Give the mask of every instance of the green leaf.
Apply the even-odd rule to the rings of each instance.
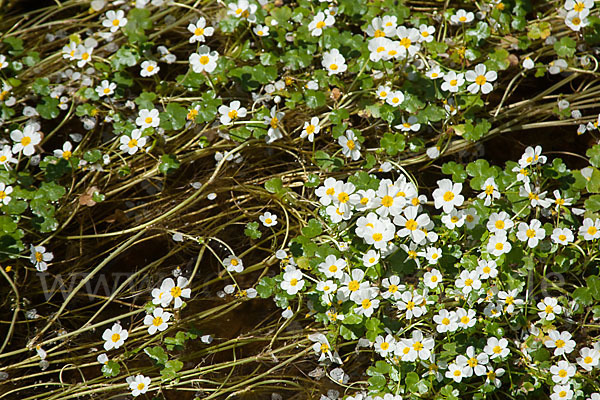
[[[160,172],[166,175],[166,174],[170,174],[172,173],[179,168],[181,162],[177,161],[177,160],[175,155],[169,154],[163,154],[161,157],[161,161],[158,168]]]
[[[457,183],[461,183],[465,181],[467,177],[467,174],[463,165],[459,164],[453,161],[448,162],[442,165],[442,172],[448,175],[452,175],[452,180]]]
[[[564,57],[571,58],[575,54],[576,48],[576,42],[569,37],[565,36],[561,40],[554,43],[554,48],[556,52],[559,57]]]
[[[122,46],[111,58],[111,65],[114,71],[121,71],[128,67],[134,67],[138,62],[140,57],[138,53],[133,49],[126,46]],[[123,84],[126,86],[131,86],[130,82],[131,78],[129,78],[125,75],[121,74],[116,74],[114,79],[116,83]]]
[[[157,97],[156,93],[152,92],[142,92],[134,101],[139,107],[141,109],[146,109],[150,110],[154,109],[154,105],[153,103],[154,101]]]
[[[586,199],[584,205],[586,210],[591,212],[595,212],[600,211],[600,195],[593,195],[589,197],[591,198]]]
[[[168,130],[177,130],[182,129],[185,125],[187,118],[187,109],[183,107],[177,103],[169,103],[166,108],[166,112],[160,113],[160,125],[163,129]]]
[[[400,152],[404,150],[405,146],[405,136],[401,133],[393,133],[389,132],[384,134],[380,141],[380,147],[384,149],[388,155],[393,156],[397,155]]]
[[[592,295],[590,292],[589,288],[585,287],[581,287],[576,289],[575,289],[572,294],[573,299],[578,303],[584,306],[588,306],[592,304],[593,302]]]
[[[50,94],[50,90],[49,86],[48,86],[50,82],[48,78],[37,78],[32,85],[32,90],[33,90],[35,94],[42,96],[47,96]]]
[[[255,221],[247,223],[244,232],[245,235],[253,239],[259,239],[262,235],[262,234],[259,229],[259,223]]]
[[[305,97],[306,103],[308,107],[313,109],[321,107],[325,105],[326,101],[326,97],[324,93],[320,91],[311,90],[307,90],[305,94]]]
[[[163,348],[159,346],[153,346],[155,347],[148,348],[148,347],[144,348],[144,352],[151,358],[159,364],[163,365],[167,362],[168,358],[168,356]]]
[[[312,188],[316,187],[320,184],[320,180],[318,175],[314,174],[310,173],[312,174],[309,174],[307,180],[304,184],[307,187]]]
[[[589,288],[589,291],[592,296],[595,300],[600,300],[600,277],[596,276],[590,276],[586,278],[587,287]]]
[[[60,109],[58,108],[59,100],[55,98],[49,97],[43,97],[42,102],[37,104],[36,109],[42,118],[50,120],[56,118],[60,113]]]
[[[413,372],[409,372],[406,377],[405,379],[405,383],[407,387],[407,389],[411,392],[416,392],[416,385],[419,380],[419,376],[417,373]]]
[[[600,145],[598,144],[590,148],[586,151],[586,156],[590,158],[589,163],[593,166],[597,168],[600,167]]]
[[[147,38],[145,34],[145,30],[152,28],[152,22],[150,18],[150,10],[143,8],[134,8],[129,11],[127,18],[127,23],[123,30],[128,37],[130,42],[143,42],[147,40]]]
[[[279,178],[273,178],[266,181],[264,185],[266,190],[271,193],[276,194],[282,192],[283,188],[283,181]]]
[[[263,277],[260,281],[256,288],[258,295],[262,298],[269,298],[273,293],[276,284],[274,279],[269,277]]]
[[[483,21],[477,23],[476,28],[467,30],[466,34],[474,44],[478,44],[481,41],[489,37],[491,32],[491,30],[487,23]]]
[[[387,381],[384,376],[380,375],[376,375],[368,379],[368,382],[370,386],[369,390],[379,391],[379,390],[383,389],[387,382]]]
[[[101,151],[98,149],[87,150],[83,155],[83,159],[89,163],[95,163],[101,159],[102,155]]]
[[[114,377],[118,375],[120,371],[120,367],[119,364],[114,361],[110,360],[105,364],[103,365],[101,370],[104,377],[108,378],[110,377]]]
[[[317,220],[313,218],[309,220],[307,226],[303,227],[302,230],[302,234],[308,238],[313,238],[321,234],[322,230],[322,228],[321,223]]]

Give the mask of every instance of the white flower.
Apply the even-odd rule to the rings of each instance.
[[[338,139],[338,143],[342,146],[342,152],[345,157],[349,157],[356,162],[360,157],[360,152],[361,146],[356,136],[352,130],[347,130],[345,135],[341,135]]]
[[[475,66],[474,71],[468,71],[465,73],[465,77],[468,82],[472,82],[467,88],[468,91],[474,94],[479,92],[481,90],[481,94],[488,94],[493,90],[493,86],[490,82],[496,81],[497,77],[497,73],[494,71],[486,71],[486,66],[483,64],[479,64]]]
[[[449,312],[449,311],[445,309],[441,309],[438,314],[433,316],[433,321],[437,324],[436,329],[438,333],[453,332],[458,329],[458,317],[454,311]]]
[[[573,377],[577,369],[567,361],[563,360],[560,360],[557,365],[550,366],[550,372],[552,375],[552,382],[560,384],[567,384],[571,377]]]
[[[284,116],[284,112],[278,112],[275,105],[270,109],[270,115],[264,117],[265,124],[266,122],[269,126],[266,138],[266,143],[269,144],[283,137],[280,127],[280,122]]]
[[[131,131],[131,136],[124,135],[120,137],[120,144],[121,142],[120,150],[131,155],[136,153],[140,149],[141,149],[145,146],[147,139],[146,137],[142,137],[142,131],[139,129],[135,129]]]
[[[269,36],[269,27],[265,25],[260,25],[260,24],[253,28],[253,31],[257,36],[262,37]]]
[[[405,319],[411,319],[414,317],[419,317],[423,314],[425,310],[420,306],[425,300],[422,296],[412,291],[405,291],[401,296],[400,300],[396,304],[400,312],[405,310]]]
[[[407,28],[403,26],[396,27],[396,34],[399,39],[399,43],[400,55],[403,58],[408,57],[412,57],[419,51],[420,47],[419,43],[421,36],[418,30],[414,28]]]
[[[197,24],[188,24],[187,30],[193,34],[189,39],[189,43],[200,42],[205,42],[206,37],[214,35],[214,27],[206,27],[206,21],[204,17],[200,17],[196,23]]]
[[[47,252],[45,246],[35,246],[31,245],[30,250],[31,251],[30,260],[37,270],[41,272],[47,270],[47,262],[51,261],[54,257],[52,252]]]
[[[389,353],[393,354],[396,348],[395,344],[396,342],[392,335],[388,334],[385,338],[381,335],[377,336],[375,341],[374,348],[377,353],[384,358],[388,356]]]
[[[88,62],[92,60],[92,57],[93,47],[87,47],[82,45],[78,45],[76,50],[75,52],[74,59],[78,60],[76,65],[80,68],[83,68]]]
[[[369,250],[362,258],[363,264],[365,267],[369,267],[375,265],[379,261],[380,257],[379,253],[377,251],[373,250]]]
[[[468,208],[470,209],[463,210],[465,220],[465,224],[468,230],[469,229],[473,229],[479,222],[480,218],[477,211],[473,208]]]
[[[393,36],[395,33],[396,24],[395,21],[390,20],[389,17],[384,16],[383,19],[381,17],[377,17],[373,18],[366,30],[367,35],[370,37],[380,38],[388,36]],[[396,18],[395,16],[392,18]]]
[[[6,56],[1,54],[0,55],[0,70],[4,69],[4,68],[8,67],[8,62],[6,62]],[[64,53],[64,48],[63,51]],[[74,55],[74,52],[73,53]]]
[[[484,206],[490,206],[493,199],[494,200],[500,198],[500,194],[498,190],[498,186],[497,186],[493,177],[489,177],[484,183],[481,189],[484,191],[477,196],[477,197],[484,200]]]
[[[398,106],[403,102],[405,98],[402,92],[400,91],[391,91],[386,98],[386,103],[393,106]]]
[[[326,15],[321,11],[316,14],[316,15],[310,23],[309,22],[308,28],[312,36],[320,36],[322,33],[324,28],[331,26],[335,23],[335,18],[330,15]]]
[[[314,342],[315,342],[312,347],[313,351],[318,355],[320,355],[319,362],[324,361],[327,357],[330,361],[342,364],[337,353],[331,353],[331,347],[326,337],[321,333],[317,333],[309,335],[309,339]]]
[[[450,17],[450,21],[454,24],[464,24],[469,23],[474,20],[474,16],[473,12],[467,12],[467,11],[463,9],[459,9],[456,13]]]
[[[580,12],[578,12],[573,10],[568,12],[565,18],[565,23],[571,30],[579,32],[581,28],[586,27],[589,23],[587,16],[589,15],[589,11],[586,9]]]
[[[368,289],[364,289],[356,292],[352,299],[359,307],[354,308],[354,312],[358,315],[365,315],[365,317],[370,317],[373,313],[376,308],[378,308],[380,301],[374,298],[374,291]]]
[[[156,61],[151,61],[145,60],[147,61],[142,62],[141,67],[140,76],[145,77],[147,77],[155,75],[160,69],[157,64]]]
[[[519,165],[523,168],[532,165],[539,164],[537,163],[543,164],[547,161],[547,157],[541,155],[542,148],[539,145],[534,148],[530,146],[526,148],[524,153],[521,157],[519,161]]]
[[[336,292],[337,288],[337,284],[335,283],[331,280],[324,281],[326,282],[320,281],[317,283],[316,290],[324,292],[323,293],[322,298],[325,303],[329,305],[331,305],[331,296]]]
[[[98,363],[103,365],[107,364],[109,360],[108,356],[104,353],[103,353],[99,355],[98,354],[97,361]]]
[[[470,309],[466,310],[462,308],[458,308],[456,311],[456,315],[458,326],[463,329],[466,329],[474,326],[476,322],[476,317],[475,319],[476,314],[475,310]]]
[[[302,272],[299,270],[292,270],[284,273],[283,280],[280,285],[282,289],[286,291],[290,295],[294,295],[303,288],[305,282],[302,278]]]
[[[498,297],[500,300],[504,300],[505,307],[503,311],[511,315],[514,311],[515,305],[520,305],[524,304],[522,299],[515,299],[519,291],[518,289],[514,289],[508,292],[504,291],[498,291]]]
[[[403,212],[403,215],[396,215],[392,222],[400,228],[396,234],[400,237],[404,237],[408,236],[416,243],[422,242],[425,238],[425,233],[422,229],[429,225],[431,221],[427,214],[418,214],[419,207],[406,207]]]
[[[300,136],[302,138],[308,138],[309,142],[313,143],[314,139],[314,135],[318,134],[320,131],[319,121],[318,117],[312,117],[310,121],[308,121],[304,122],[304,124],[302,132]]]
[[[19,130],[15,130],[11,132],[10,137],[15,143],[12,148],[13,153],[17,154],[22,151],[24,156],[30,156],[34,154],[35,150],[34,146],[41,142],[41,134],[38,132],[39,126],[38,124],[27,124],[23,129],[23,131]]]
[[[100,85],[96,87],[96,91],[99,97],[109,96],[113,94],[117,86],[115,82],[110,82],[107,80],[103,80]]]
[[[369,289],[369,282],[361,282],[365,275],[363,270],[358,269],[353,269],[350,276],[348,273],[344,273],[340,281],[341,286],[338,291],[337,298],[344,301],[349,298],[356,303],[357,296],[359,291]]]
[[[426,42],[428,43],[433,41],[434,39],[433,35],[435,31],[436,30],[434,26],[429,26],[425,24],[421,24],[419,27],[420,38],[419,39],[420,42]]]
[[[584,239],[588,241],[594,240],[600,238],[600,219],[593,220],[590,218],[585,218],[582,225],[579,229],[579,235],[583,236]]]
[[[490,359],[503,358],[508,355],[510,351],[507,346],[508,346],[508,341],[504,338],[498,339],[495,337],[491,337],[487,339],[487,343],[484,348],[484,352],[490,356]]]
[[[403,116],[402,119],[402,124],[394,126],[396,127],[395,128],[402,130],[400,131],[408,132],[412,131],[415,132],[419,131],[421,125],[418,121],[417,117],[412,115],[407,119],[406,120]]]
[[[530,57],[525,57],[523,60],[522,65],[524,69],[528,70],[534,68],[535,65],[533,61]]]
[[[228,14],[233,15],[240,18],[244,18],[251,22],[256,22],[256,16],[255,14],[258,8],[256,4],[251,4],[246,0],[238,0],[237,3],[232,3],[228,4]]]
[[[259,217],[259,219],[263,224],[264,226],[269,227],[275,226],[277,223],[277,215],[273,214],[269,212],[265,212],[264,214]]]
[[[382,281],[382,286],[387,290],[383,292],[382,291],[381,296],[385,299],[393,298],[391,299],[395,300],[399,300],[402,295],[401,291],[405,290],[405,285],[400,284],[400,279],[397,275],[393,275],[388,278],[384,278]]]
[[[495,278],[498,274],[497,266],[496,262],[492,260],[488,261],[484,260],[479,260],[478,263],[477,271],[480,275],[479,279]]]
[[[458,91],[465,81],[463,73],[456,74],[454,71],[450,71],[443,76],[444,81],[441,86],[442,90],[454,93],[458,92]]]
[[[423,334],[420,330],[416,330],[412,332],[411,345],[411,349],[405,360],[403,357],[403,361],[413,361],[417,359],[424,360],[430,359],[435,343],[433,338],[425,338]]]
[[[423,255],[427,260],[430,264],[436,264],[441,257],[442,256],[442,252],[440,248],[432,247],[428,247],[425,251]]]
[[[9,163],[15,163],[19,160],[13,157],[13,153],[10,146],[8,145],[4,145],[0,151],[0,165],[4,166],[7,170],[11,169],[9,165]]]
[[[559,356],[570,353],[574,350],[576,343],[575,341],[571,339],[571,335],[568,331],[559,332],[556,330],[552,330],[548,332],[548,339],[544,341],[544,345],[549,348],[554,348],[554,355]]]
[[[192,53],[189,57],[189,61],[193,71],[196,73],[200,73],[205,72],[210,73],[214,71],[217,65],[218,54],[215,50],[211,52],[209,46],[203,45],[198,48],[198,53]]]
[[[465,221],[465,216],[462,210],[453,209],[450,213],[442,216],[441,220],[445,225],[449,229],[453,229],[456,227],[462,227]]]
[[[576,360],[581,367],[587,371],[591,371],[594,367],[598,367],[599,362],[600,358],[600,353],[597,349],[592,349],[585,347],[580,349],[580,356]]]
[[[522,241],[527,243],[528,247],[534,248],[538,245],[539,241],[545,237],[545,231],[542,226],[540,221],[536,219],[532,219],[530,223],[520,222],[518,226],[517,238]]]
[[[438,270],[434,268],[432,270],[425,273],[423,279],[425,285],[431,289],[435,289],[442,281],[442,276],[439,270]]]
[[[445,374],[446,378],[452,379],[459,384],[465,376],[469,373],[470,368],[466,365],[459,365],[456,363],[452,363],[448,365],[448,368]]]
[[[553,194],[555,198],[554,202],[555,206],[555,210],[557,211],[562,207],[568,206],[572,205],[572,198],[563,198],[559,190],[555,190],[554,189]]]
[[[108,10],[105,15],[106,19],[102,23],[103,26],[109,28],[112,33],[116,32],[120,27],[124,27],[127,23],[127,18],[123,15],[125,15],[123,10],[117,10],[116,12],[113,10]]]
[[[159,126],[160,122],[159,111],[156,109],[149,110],[147,109],[140,110],[135,122],[142,130],[150,127],[155,128]]]
[[[236,101],[231,102],[229,106],[221,105],[218,110],[221,115],[220,122],[225,125],[229,124],[238,118],[243,118],[247,115],[247,111],[245,107],[240,107],[241,103],[237,99]]]
[[[233,255],[231,255],[226,258],[223,261],[224,266],[226,267],[227,271],[232,272],[240,273],[244,270],[243,261],[239,258]]]
[[[180,308],[183,304],[182,297],[189,298],[191,294],[191,288],[185,288],[189,282],[184,276],[178,276],[176,285],[171,277],[165,279],[162,283],[160,289],[153,289],[152,293],[154,305],[160,303],[161,307],[167,307],[174,299],[174,309]]]
[[[459,276],[459,277],[455,282],[455,286],[460,289],[461,289],[463,294],[468,295],[471,291],[475,290],[479,290],[481,287],[481,282],[479,278],[479,273],[476,271],[471,271],[463,270]]]
[[[550,400],[569,400],[573,398],[574,393],[572,389],[571,389],[569,385],[555,385],[553,388],[554,393],[550,396]]]
[[[329,75],[344,73],[347,69],[347,65],[345,63],[345,59],[338,49],[331,49],[333,50],[324,53],[322,62],[322,66],[327,70]]]
[[[344,269],[347,265],[345,260],[341,258],[339,259],[334,255],[330,255],[325,258],[325,261],[318,265],[319,271],[323,273],[327,278],[331,278],[340,279],[343,275]]]
[[[116,323],[110,329],[106,329],[102,335],[102,339],[105,340],[104,348],[107,352],[112,349],[118,349],[124,342],[128,337],[128,332],[122,328],[120,324]]]
[[[426,76],[431,79],[434,80],[441,78],[445,75],[444,74],[441,70],[440,66],[439,65],[435,65],[429,69],[426,73]]]
[[[13,188],[12,186],[8,186],[4,183],[0,181],[0,207],[3,205],[7,205],[11,201],[11,197],[9,195],[13,192]]]
[[[148,333],[151,335],[155,334],[157,331],[161,332],[167,329],[168,326],[167,323],[172,315],[170,313],[166,312],[160,307],[156,307],[151,315],[147,314],[144,319],[144,325],[148,325]]]
[[[506,233],[498,232],[490,237],[487,246],[487,251],[496,257],[502,256],[500,255],[510,252],[512,246],[510,242],[508,242]]]
[[[489,356],[483,352],[475,356],[475,349],[473,346],[469,346],[466,351],[466,357],[463,355],[459,355],[456,359],[456,363],[461,366],[466,365],[469,369],[466,375],[469,377],[473,375],[473,373],[477,376],[486,375],[486,369],[485,365],[489,362]]]
[[[541,311],[537,313],[539,317],[548,321],[554,320],[556,314],[562,314],[562,307],[558,303],[557,299],[552,297],[546,297],[536,305]]]
[[[132,396],[136,397],[147,392],[148,388],[151,383],[151,378],[140,374],[141,375],[137,375],[132,379],[128,379],[129,387],[132,392]]]
[[[554,228],[551,238],[554,243],[563,245],[567,245],[572,242],[573,242],[574,238],[574,236],[572,232],[569,228]]]
[[[438,188],[433,191],[434,203],[436,209],[442,208],[445,213],[450,213],[454,208],[463,205],[464,197],[460,193],[462,189],[462,183],[454,183],[448,179],[437,180]]]
[[[578,12],[582,12],[587,9],[588,10],[594,7],[594,0],[566,0],[564,6],[564,7],[567,11],[571,11],[572,10]]]

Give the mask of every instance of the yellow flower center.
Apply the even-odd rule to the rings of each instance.
[[[4,191],[0,191],[0,200],[2,200],[7,197],[7,195]]]
[[[112,25],[115,26],[119,26],[120,22],[119,19],[115,19],[112,21]]]
[[[408,38],[402,38],[400,41],[400,45],[405,47],[407,49],[409,48],[411,44],[411,40]]]
[[[469,278],[465,280],[465,286],[472,286],[473,282],[473,281],[474,280]]]
[[[415,351],[419,351],[423,349],[424,347],[422,343],[418,341],[417,341],[413,344],[413,348]]]
[[[391,196],[387,195],[382,198],[381,203],[384,207],[391,207],[393,204],[393,199]]]
[[[72,154],[72,152],[67,150],[68,151],[63,151],[62,157],[66,160],[69,160],[71,158]]]
[[[347,143],[347,147],[351,150],[353,150],[355,147],[355,142],[352,140],[348,140]]]
[[[453,192],[449,191],[447,191],[443,196],[443,200],[447,202],[448,202],[453,200],[455,196]]]
[[[593,362],[593,358],[589,356],[588,356],[584,358],[584,362],[587,364],[591,364]]]
[[[491,268],[487,266],[485,266],[482,270],[485,274],[489,274],[491,272]]]
[[[409,311],[410,310],[414,309],[415,305],[416,304],[412,301],[408,301],[406,305],[406,307]]]
[[[278,121],[279,121],[277,117],[273,117],[270,122],[270,127],[271,125],[272,129],[277,129],[278,125]]]
[[[442,319],[442,324],[444,325],[448,325],[450,324],[450,320],[449,319],[445,317],[445,318]]]
[[[334,71],[336,71],[338,69],[338,65],[334,63],[332,63],[329,68]]]
[[[43,259],[43,254],[39,252],[35,252],[35,258],[37,262],[41,262]],[[3,191],[2,193],[4,193]]]
[[[347,193],[343,192],[341,192],[338,196],[338,201],[341,203],[345,203],[349,201],[349,195]]]
[[[88,60],[90,56],[89,57],[89,53],[86,52],[82,54],[82,59],[84,60]]]
[[[578,17],[573,17],[571,21],[573,25],[579,25],[581,23],[581,19]]]
[[[238,260],[234,258],[234,260],[233,258],[230,262],[231,265],[235,267],[236,266],[239,264]]]
[[[462,316],[460,320],[462,324],[468,324],[470,322],[470,318],[467,316]]]
[[[394,293],[398,291],[398,286],[393,284],[392,284],[388,287],[388,291],[391,293]]]
[[[272,219],[270,218],[266,218],[265,221],[266,224],[270,224],[272,223]]]
[[[355,280],[354,280],[348,283],[348,289],[353,292],[358,290],[360,286],[359,282]]]
[[[237,118],[238,114],[237,110],[230,110],[228,113],[228,115],[230,119],[234,119]]]
[[[555,344],[557,348],[561,348],[565,346],[566,343],[561,339],[560,339],[556,341]]]
[[[374,37],[376,38],[381,37],[385,37],[385,35],[384,31],[377,29],[374,33]]]
[[[493,348],[493,352],[496,354],[500,354],[502,351],[502,347],[498,345],[497,345]]]
[[[458,369],[454,371],[453,374],[453,375],[457,377],[461,375],[462,371],[461,373],[461,370]]]
[[[311,124],[310,124],[306,127],[305,131],[306,129],[307,134],[311,134],[314,133],[315,129],[315,126]]]
[[[157,327],[163,324],[163,320],[161,316],[153,318],[152,324]]]
[[[467,362],[470,367],[474,367],[478,365],[478,362],[476,358],[475,357],[471,357],[473,358],[470,358]]]
[[[144,121],[145,121],[146,124],[151,124],[153,121],[152,117],[146,117]]]
[[[138,145],[138,141],[135,139],[130,139],[128,143],[128,147],[131,148],[136,147]]]
[[[590,235],[595,235],[597,232],[597,228],[594,226],[592,226],[588,228],[587,233]]]
[[[452,86],[456,86],[458,82],[457,81],[456,79],[451,79],[453,80],[450,80],[449,84]]]
[[[503,250],[504,246],[504,244],[500,242],[498,243],[496,243],[495,248],[497,250]]]
[[[199,60],[200,64],[205,65],[207,65],[208,64],[210,60],[208,56],[204,55],[199,58]]]
[[[298,280],[295,278],[294,278],[290,281],[290,285],[292,286],[296,286],[298,284]]]
[[[389,343],[386,342],[382,342],[380,346],[381,349],[385,351],[386,350],[390,347]]]
[[[405,227],[411,231],[412,231],[416,230],[418,226],[417,222],[414,219],[410,219],[406,221]]]
[[[24,147],[30,144],[32,140],[31,139],[29,136],[26,136],[21,139],[21,145]]]
[[[140,391],[144,389],[145,385],[144,383],[140,383],[137,385],[137,389]]]
[[[459,17],[459,21],[462,22],[464,22],[468,19],[464,16],[460,16],[462,17]]]
[[[480,75],[476,77],[475,82],[476,84],[481,86],[485,84],[487,81],[485,76],[484,75]]]
[[[196,36],[200,36],[204,34],[204,28],[199,28],[199,27],[195,29],[194,34]]]
[[[117,342],[120,340],[120,335],[118,333],[114,333],[111,337],[112,342],[116,343]]]
[[[331,196],[335,194],[335,189],[333,188],[329,188],[326,190],[326,194]]]
[[[320,29],[326,26],[325,22],[324,21],[320,21],[316,23],[316,28],[319,29]]]
[[[526,232],[526,236],[530,238],[532,238],[536,236],[536,233],[534,229],[527,229]]]
[[[368,299],[364,299],[361,304],[363,309],[369,309],[372,305],[371,301]]]
[[[181,296],[182,290],[180,287],[176,286],[170,290],[171,297],[177,298]]]

